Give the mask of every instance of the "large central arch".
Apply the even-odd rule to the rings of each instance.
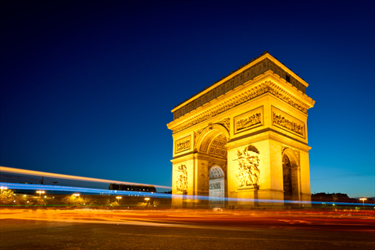
[[[207,205],[210,207],[225,207],[226,203],[224,198],[227,196],[227,152],[226,145],[229,140],[229,131],[222,124],[211,124],[202,130],[197,137],[196,146],[196,151],[197,163],[200,167],[199,182],[203,184],[198,186],[200,187],[199,192],[202,195],[209,196],[208,203],[200,201],[199,203],[203,205]]]

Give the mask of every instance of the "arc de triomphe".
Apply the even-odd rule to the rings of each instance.
[[[304,205],[308,207],[310,199],[309,149],[307,134],[307,111],[316,102],[304,93],[308,84],[266,51],[263,54],[177,106],[172,111],[174,120],[167,125],[173,132],[173,168],[172,183],[173,205],[180,206],[243,207],[269,205],[278,205],[286,200],[305,201]],[[199,199],[203,196],[209,200]]]

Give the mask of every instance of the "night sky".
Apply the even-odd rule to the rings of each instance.
[[[1,80],[0,165],[17,168],[107,179],[171,186],[172,133],[166,126],[172,119],[171,110],[178,104],[249,61],[267,51],[310,84],[305,93],[316,101],[315,107],[309,110],[308,131],[310,152],[311,192],[346,192],[350,197],[375,196],[374,136],[375,54],[375,1],[159,1],[127,1],[1,1]]]

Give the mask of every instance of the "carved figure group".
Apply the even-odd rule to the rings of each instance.
[[[238,169],[238,173],[236,176],[239,181],[240,185],[239,184],[240,187],[247,186],[258,186],[259,184],[259,179],[260,175],[259,164],[260,162],[259,153],[258,149],[251,145],[245,148],[243,152],[242,153],[239,149],[237,154],[238,158],[237,160],[239,164]]]
[[[236,124],[236,129],[239,130],[261,123],[261,113],[257,113],[250,116],[249,116],[245,118],[238,120]]]
[[[187,167],[184,165],[182,165],[178,167],[177,172],[176,189],[181,192],[187,191],[188,183],[188,178]]]
[[[273,113],[273,123],[281,126],[285,128],[303,136],[304,136],[304,125],[296,124],[298,123],[289,120],[283,116],[274,112]]]

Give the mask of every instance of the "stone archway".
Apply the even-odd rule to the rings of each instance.
[[[284,201],[299,201],[300,199],[300,180],[299,176],[300,174],[299,165],[296,158],[295,154],[292,149],[288,148],[284,150],[282,157],[283,184],[284,197]],[[291,204],[297,205],[299,204],[292,203]]]
[[[210,125],[203,129],[197,132],[196,136],[195,149],[200,152],[207,153],[208,153],[208,150],[207,150],[212,143],[214,138],[215,140],[218,136],[223,137],[225,137],[228,141],[230,137],[228,129],[220,124],[210,124]]]
[[[221,167],[215,165],[209,169],[209,206],[212,208],[217,207],[221,208],[225,206],[225,176],[224,172]]]
[[[224,172],[224,183],[225,197],[229,197],[227,205],[233,207],[274,206],[280,206],[279,201],[284,198],[303,201],[305,206],[311,199],[309,164],[309,150],[307,132],[307,110],[314,106],[315,101],[305,94],[305,89],[308,85],[305,81],[266,52],[261,56],[176,106],[172,111],[174,120],[167,124],[172,133],[173,140],[172,177],[173,206],[183,206],[182,198],[192,207],[199,207],[208,206],[210,189],[210,170],[212,166],[218,165]],[[283,168],[285,175],[285,188],[283,184]]]
[[[200,195],[209,196],[208,203],[204,204],[212,207],[224,207],[226,203],[224,197],[227,197],[227,180],[226,176],[227,166],[227,152],[226,145],[229,138],[229,132],[222,124],[211,124],[200,131],[199,135],[197,135],[196,146],[196,152],[198,170],[200,173],[200,177],[198,181],[198,191]],[[202,206],[205,202],[199,201]]]

